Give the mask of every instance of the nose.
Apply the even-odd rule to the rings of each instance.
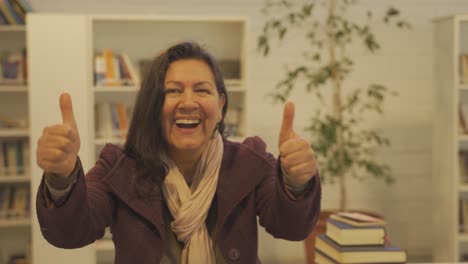
[[[182,94],[181,101],[179,105],[180,110],[182,110],[188,112],[195,110],[198,108],[198,105],[195,99],[194,93],[189,89],[185,89],[184,93]]]

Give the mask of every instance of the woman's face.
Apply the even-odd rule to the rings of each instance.
[[[168,145],[170,155],[187,154],[201,154],[211,137],[216,127],[216,124],[222,120],[222,111],[225,101],[225,96],[218,94],[213,73],[210,68],[204,61],[195,59],[184,59],[171,63],[165,77],[164,86],[165,98],[162,110],[162,120],[163,134]]]

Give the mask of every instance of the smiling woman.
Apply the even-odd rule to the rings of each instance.
[[[162,122],[163,132],[167,145],[167,150],[176,163],[187,181],[191,182],[193,173],[191,170],[205,149],[210,139],[214,135],[217,124],[222,121],[223,117],[222,110],[226,101],[226,95],[223,91],[221,94],[217,92],[214,76],[211,69],[204,61],[193,59],[184,59],[172,63],[167,72],[164,85],[165,99],[162,111]]]
[[[251,137],[240,143],[232,142],[224,137],[224,120],[228,103],[227,95],[220,69],[213,57],[196,43],[184,42],[171,47],[156,57],[144,79],[136,101],[135,108],[124,148],[109,144],[103,149],[95,166],[85,175],[78,155],[80,139],[73,111],[71,98],[67,93],[61,96],[60,101],[63,123],[47,127],[38,141],[37,156],[38,164],[45,172],[39,189],[36,207],[42,234],[53,245],[64,248],[78,248],[92,243],[103,236],[106,227],[110,227],[116,252],[116,263],[229,263],[236,261],[240,263],[258,263],[257,215],[262,226],[275,237],[291,240],[304,240],[314,227],[320,208],[321,188],[314,155],[309,143],[293,131],[294,105],[288,102],[285,107],[279,141],[280,159],[276,159],[266,151],[266,144],[259,137]]]

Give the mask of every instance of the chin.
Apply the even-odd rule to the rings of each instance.
[[[200,149],[204,144],[201,142],[183,142],[179,144],[176,144],[176,148],[179,150],[182,150],[191,151]]]

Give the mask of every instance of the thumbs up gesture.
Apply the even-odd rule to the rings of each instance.
[[[62,118],[62,124],[58,124],[46,127],[38,141],[37,154],[37,163],[45,172],[54,173],[61,176],[66,177],[72,173],[75,166],[80,146],[80,139],[73,111],[72,102],[69,93],[65,93],[60,96],[60,107]]]
[[[317,167],[314,153],[308,141],[294,132],[293,128],[294,112],[294,104],[291,102],[287,102],[284,108],[283,119],[279,139],[279,147],[281,164],[285,178],[286,183],[293,188],[303,188],[313,176],[317,174]]]

